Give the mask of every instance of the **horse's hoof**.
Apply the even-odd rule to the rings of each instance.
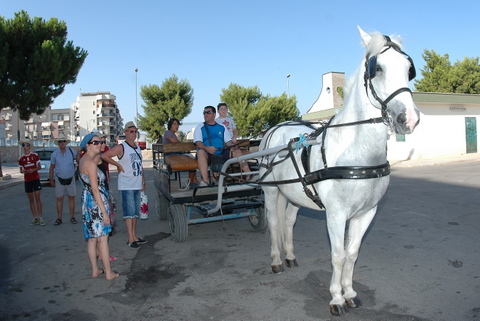
[[[347,304],[349,308],[357,308],[362,306],[361,300],[357,297],[353,297],[355,298],[346,299],[346,304]]]
[[[272,269],[273,273],[277,274],[282,273],[284,272],[284,268],[282,264],[278,265],[272,265]]]
[[[286,262],[287,267],[291,268],[294,267],[298,267],[298,264],[296,259],[290,260],[289,259],[285,259],[285,264]]]
[[[330,311],[332,315],[338,316],[342,316],[347,314],[348,313],[348,309],[346,305],[330,305]]]

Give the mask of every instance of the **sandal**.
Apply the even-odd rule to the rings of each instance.
[[[70,219],[71,223],[73,224],[77,224],[77,219],[76,221],[75,217],[74,217]]]
[[[54,223],[55,226],[57,226],[61,224],[62,224],[62,220],[61,219],[57,219]]]

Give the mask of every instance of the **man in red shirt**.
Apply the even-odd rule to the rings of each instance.
[[[46,226],[42,216],[42,203],[40,197],[40,191],[42,188],[38,171],[41,167],[39,155],[30,151],[32,144],[28,139],[24,139],[19,141],[21,146],[22,146],[24,154],[19,159],[18,163],[20,167],[20,172],[24,174],[24,181],[25,191],[28,195],[30,207],[33,217],[33,219],[30,225],[37,225]]]

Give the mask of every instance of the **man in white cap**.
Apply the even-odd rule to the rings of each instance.
[[[67,146],[70,142],[70,140],[63,137],[59,137],[53,142],[60,147],[52,153],[50,161],[51,162],[49,175],[50,177],[50,186],[55,187],[56,201],[57,219],[53,224],[57,226],[62,224],[63,201],[66,193],[68,197],[71,224],[77,224],[77,221],[74,216],[75,208],[76,183],[75,178],[75,161],[77,154],[76,150]]]
[[[102,159],[111,164],[116,166],[119,173],[118,178],[118,188],[120,192],[122,203],[123,214],[127,229],[128,237],[127,245],[133,248],[140,248],[140,244],[144,244],[148,241],[137,237],[136,230],[137,222],[140,215],[140,195],[141,191],[145,192],[146,188],[143,168],[142,163],[141,149],[135,142],[137,137],[138,129],[132,121],[125,123],[124,130],[126,140],[122,143],[117,145],[105,153],[101,154]],[[111,158],[117,156],[118,162]]]
[[[42,216],[42,204],[40,196],[40,192],[42,188],[38,171],[41,167],[39,155],[30,151],[33,146],[31,141],[27,139],[23,139],[19,142],[23,149],[24,154],[19,159],[20,172],[24,175],[24,180],[25,192],[27,193],[33,218],[31,225],[37,225],[46,226]]]

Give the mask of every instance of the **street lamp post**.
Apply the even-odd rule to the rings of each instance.
[[[289,74],[286,75],[287,89],[287,94],[288,98],[290,96],[289,89],[289,79],[291,75]]]
[[[138,68],[135,68],[136,77],[135,82],[135,93],[136,109],[136,120],[134,121],[138,122],[138,95],[137,91],[138,85],[137,87],[138,72]]]

